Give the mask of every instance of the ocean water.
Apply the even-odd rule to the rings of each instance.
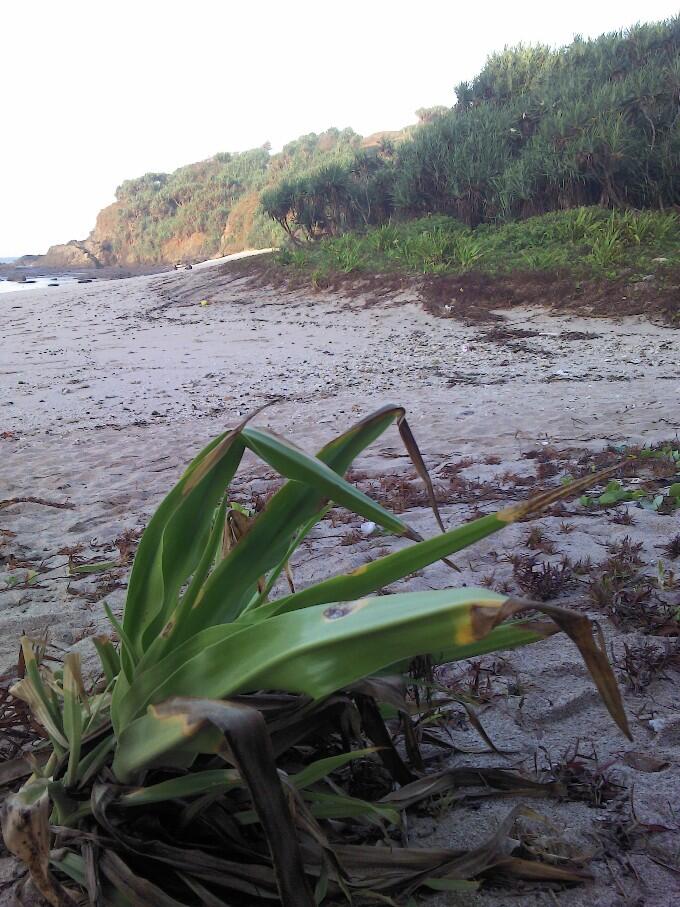
[[[62,286],[76,284],[79,278],[68,275],[49,276],[37,275],[30,275],[25,282],[16,282],[0,278],[0,294],[11,293],[30,290],[44,289],[52,285]]]

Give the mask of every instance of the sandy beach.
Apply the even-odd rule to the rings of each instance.
[[[20,633],[46,633],[59,650],[75,645],[90,658],[89,636],[108,630],[102,602],[121,612],[130,551],[141,528],[191,457],[214,435],[266,401],[278,400],[256,419],[311,450],[384,402],[402,403],[429,466],[450,527],[477,509],[489,511],[524,496],[610,445],[647,444],[677,438],[680,391],[680,332],[636,317],[613,321],[514,308],[499,324],[467,324],[426,314],[415,295],[402,293],[370,306],[360,295],[255,288],[247,277],[217,265],[204,269],[3,295],[3,341],[0,368],[0,672],[16,663]],[[618,672],[635,739],[629,744],[609,720],[572,646],[555,637],[543,645],[447,668],[446,679],[470,693],[475,671],[486,691],[476,690],[480,719],[505,756],[469,754],[484,746],[464,721],[449,727],[456,751],[431,748],[432,765],[476,763],[583,775],[603,796],[529,805],[551,821],[537,827],[536,848],[560,842],[567,852],[591,857],[592,884],[553,891],[529,885],[462,895],[448,894],[431,903],[479,905],[575,905],[671,907],[679,895],[680,820],[676,805],[680,773],[679,658],[671,659],[639,688]],[[589,558],[598,566],[623,542],[640,546],[641,567],[664,606],[680,606],[680,588],[657,565],[680,573],[680,562],[663,557],[662,546],[680,530],[680,518],[630,506],[631,524],[614,521],[625,509],[590,511],[571,501],[562,513],[538,521],[551,545],[534,551],[539,563]],[[396,432],[386,434],[356,465],[355,481],[399,510],[425,535],[436,532],[435,520],[417,496],[417,482]],[[361,537],[358,519],[330,515],[302,547],[293,566],[298,583],[359,564],[400,543],[387,537]],[[439,565],[398,585],[399,589],[440,588],[447,584],[517,582],[508,554],[528,554],[527,525],[518,525],[464,553],[460,577]],[[493,798],[413,820],[412,843],[431,846],[467,846],[485,839],[515,802]],[[675,641],[644,626],[618,625],[592,605],[587,576],[575,573],[555,600],[599,618],[616,664],[629,651],[651,646],[663,651]],[[271,471],[247,459],[234,491],[245,502],[272,489]],[[97,575],[69,576],[69,554],[83,560],[122,558],[122,567]]]

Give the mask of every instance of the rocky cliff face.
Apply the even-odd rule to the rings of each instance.
[[[39,267],[73,269],[107,267],[121,265],[141,264],[139,259],[123,246],[119,252],[114,251],[112,239],[119,215],[119,204],[115,203],[100,211],[94,228],[86,240],[72,240],[67,243],[51,246],[44,256],[24,256],[18,263]]]
[[[163,261],[168,262],[184,261],[189,262],[207,258],[213,254],[214,250],[210,249],[207,235],[199,230],[187,236],[176,236],[165,242],[162,249]]]
[[[252,230],[255,217],[259,204],[259,192],[250,192],[240,198],[231,209],[220,242],[219,255],[222,256],[242,251],[244,247],[244,238],[248,237]]]
[[[112,227],[118,217],[115,209],[119,206],[115,203],[99,212],[94,229],[86,240],[72,240],[67,243],[51,246],[45,255],[28,255],[18,260],[17,264],[21,265],[57,269],[71,269],[96,268],[129,263],[124,260],[120,260],[114,252],[111,240]]]
[[[405,133],[389,132],[377,133],[364,139],[351,130],[330,129],[320,135],[310,134],[290,143],[278,154],[271,156],[268,146],[235,154],[225,153],[178,169],[171,174],[151,173],[125,182],[116,189],[116,201],[101,211],[88,238],[50,247],[45,256],[24,256],[19,265],[57,269],[75,269],[109,267],[138,268],[172,263],[178,260],[188,262],[240,251],[250,247],[275,245],[282,232],[259,208],[260,193],[267,184],[284,178],[287,172],[316,167],[331,155],[354,152],[360,147],[370,148],[387,139],[397,142]]]
[[[94,228],[86,240],[73,240],[50,247],[44,256],[25,256],[16,263],[20,264],[55,269],[78,269],[122,266],[133,267],[142,265],[170,263],[180,260],[187,261],[208,256],[212,250],[208,250],[208,237],[199,230],[187,236],[170,238],[163,246],[161,260],[152,262],[136,248],[121,214],[121,204],[116,202],[100,211]]]
[[[103,209],[98,214],[95,225],[88,238],[84,243],[86,247],[101,265],[109,266],[123,263],[113,248],[112,238],[120,220],[120,204],[116,202]]]
[[[56,245],[49,248],[47,253],[42,256],[30,256],[34,260],[30,263],[35,266],[42,266],[50,268],[79,269],[84,268],[98,267],[102,264],[97,258],[87,247],[85,242],[73,240],[65,244]],[[22,258],[21,263],[27,263]]]

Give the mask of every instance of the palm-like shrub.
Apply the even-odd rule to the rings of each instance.
[[[385,586],[598,481],[592,476],[444,532],[430,480],[401,408],[388,407],[367,418],[311,456],[277,436],[244,423],[218,437],[199,454],[153,516],[141,540],[132,569],[122,624],[109,612],[121,644],[97,638],[104,679],[88,693],[76,654],[67,656],[62,669],[50,671],[29,639],[22,640],[25,675],[13,688],[44,729],[52,749],[19,793],[6,800],[2,826],[7,846],[28,864],[33,882],[52,904],[72,904],[72,895],[53,873],[55,868],[86,890],[93,904],[224,904],[223,891],[236,892],[241,904],[279,897],[285,905],[306,905],[335,896],[354,888],[385,891],[432,882],[445,887],[502,861],[506,871],[515,865],[503,848],[487,848],[472,861],[448,851],[399,851],[336,843],[334,819],[354,820],[379,826],[398,822],[399,811],[433,792],[475,779],[506,789],[518,781],[507,772],[445,773],[424,783],[416,779],[394,747],[375,701],[385,701],[403,713],[410,709],[395,679],[416,656],[428,655],[436,664],[534,642],[562,630],[577,644],[607,707],[625,733],[628,728],[613,674],[585,616],[473,588],[376,596]],[[413,543],[351,572],[281,595],[279,582],[294,551],[326,512],[332,500]],[[425,486],[443,532],[428,541],[342,478],[353,460],[395,420]],[[324,778],[349,762],[376,752],[374,748],[351,751],[347,743],[360,726],[401,788],[374,804],[351,796]],[[247,448],[288,479],[254,521],[227,507],[226,493]],[[534,877],[575,878],[566,868],[532,867]],[[58,849],[50,850],[48,820],[56,827]],[[531,793],[531,782],[522,779],[521,790]]]
[[[434,213],[454,216],[469,226],[524,218],[551,211],[588,205],[664,209],[680,203],[680,134],[677,115],[680,96],[680,17],[587,41],[579,39],[561,50],[521,46],[492,55],[474,81],[457,86],[457,104],[423,120],[390,156],[374,157],[371,180],[364,183],[360,194],[355,191],[357,165],[348,158],[344,163],[346,181],[340,193],[335,180],[326,185],[312,167],[296,175],[294,197],[285,214],[287,228],[315,237],[384,222],[393,214],[406,218]],[[305,201],[314,199],[314,209],[325,214],[311,225]],[[263,197],[264,210],[275,218],[279,209]],[[362,219],[361,213],[370,210],[370,219]]]
[[[337,155],[328,162],[309,168],[296,175],[287,175],[261,193],[261,203],[263,212],[279,223],[290,237],[295,241],[299,230],[307,240],[315,240],[351,229],[382,223],[388,219],[393,210],[392,191],[392,166],[390,155],[374,149],[356,150],[351,154]]]
[[[501,218],[519,218],[562,208],[591,204],[608,206],[663,207],[677,203],[678,134],[677,123],[680,21],[677,17],[667,22],[635,27],[625,34],[615,33],[589,41],[578,40],[561,50],[520,46],[492,56],[474,82],[457,87],[458,105],[447,114],[415,132],[412,141],[402,144],[395,169],[395,200],[406,213],[434,211],[451,213],[470,224]]]

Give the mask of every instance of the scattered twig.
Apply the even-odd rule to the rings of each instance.
[[[16,504],[25,503],[32,503],[59,509],[74,509],[74,504],[70,502],[56,502],[32,496],[26,497],[17,497],[0,501],[0,510]]]

